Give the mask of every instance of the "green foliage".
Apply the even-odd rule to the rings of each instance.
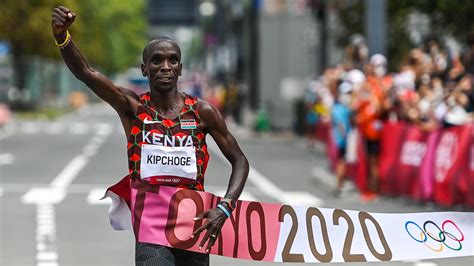
[[[54,7],[61,5],[68,7],[78,15],[70,30],[73,39],[90,62],[107,73],[111,73],[122,70],[132,65],[136,65],[140,54],[146,40],[146,17],[144,12],[145,0],[139,0],[130,1],[124,0],[105,1],[89,0],[75,1],[71,0],[0,0],[0,40],[5,40],[11,44],[15,72],[17,76],[23,75],[32,56],[37,56],[59,60],[59,53],[53,39],[51,31],[51,18]],[[18,87],[22,88],[22,77],[16,79]]]
[[[146,17],[144,11],[145,2],[142,0],[138,1],[118,0],[111,1],[81,0],[81,4],[78,8],[76,22],[81,21],[83,27],[78,27],[77,32],[80,38],[73,38],[92,64],[98,65],[108,73],[116,72],[137,64],[146,41]],[[72,30],[76,30],[74,24]]]
[[[393,67],[399,64],[404,56],[413,46],[408,36],[407,29],[408,16],[411,12],[416,11],[428,15],[430,19],[431,34],[440,37],[447,35],[451,35],[464,42],[468,33],[474,30],[474,20],[471,18],[474,13],[474,1],[448,0],[386,0],[387,6],[387,15],[388,31],[387,35],[388,43],[388,55]],[[364,18],[365,20],[364,7],[365,1],[361,0],[346,1],[346,0],[339,10],[339,16],[345,29],[338,43],[347,45],[349,36],[354,33],[364,33]]]
[[[39,55],[47,57],[57,57],[57,53],[51,33],[51,19],[53,7],[59,5],[61,2],[74,8],[76,6],[74,1],[66,1],[45,0],[41,1],[27,0],[2,0],[0,3],[0,34],[0,40],[7,40],[11,45],[13,54],[17,57],[21,55],[25,57],[33,55]]]
[[[201,55],[203,54],[203,48],[204,50],[203,44],[204,40],[202,35],[196,35],[192,37],[191,44],[190,44],[187,50],[188,59],[185,58],[183,61],[186,62],[185,60],[190,60],[190,58],[197,58]]]
[[[439,0],[435,1],[431,0],[423,0],[421,1],[409,1],[415,9],[429,15],[431,20],[431,25],[433,28],[433,33],[437,33],[444,34],[442,33],[452,34],[462,40],[464,40],[469,32],[474,30],[474,20],[471,18],[474,11],[474,1],[448,0]]]

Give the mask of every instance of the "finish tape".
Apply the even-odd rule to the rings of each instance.
[[[211,254],[254,261],[316,263],[414,260],[469,256],[474,256],[474,213],[470,212],[385,213],[372,213],[359,211],[266,203],[239,200],[231,217],[224,224],[216,242],[212,248]],[[198,252],[198,246],[205,232],[198,237],[190,238],[192,232],[201,226],[204,221],[193,221],[193,217],[217,204],[221,198],[210,193],[164,186],[152,187],[145,188],[132,188],[131,193],[132,223],[136,239],[141,242],[151,243]],[[111,207],[111,222],[115,229],[124,229],[126,222],[118,220],[130,219],[130,212],[125,216],[123,210],[119,212],[116,208],[119,198],[109,190],[106,195],[111,197],[115,203],[115,207]],[[122,202],[121,207],[129,207]]]

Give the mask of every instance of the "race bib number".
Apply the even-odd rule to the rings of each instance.
[[[194,147],[170,147],[147,144],[142,144],[141,161],[140,166],[142,179],[154,176],[177,176],[195,180],[197,176],[196,158],[195,149]]]

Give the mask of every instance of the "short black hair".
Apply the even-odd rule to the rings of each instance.
[[[165,36],[160,36],[150,41],[144,48],[142,54],[142,59],[145,64],[146,60],[146,59],[149,55],[150,51],[150,47],[152,44],[160,42],[165,41],[169,42],[174,45],[177,50],[180,57],[181,59],[181,50],[179,46],[174,40],[169,37]]]

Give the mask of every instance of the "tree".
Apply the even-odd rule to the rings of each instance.
[[[146,40],[146,34],[144,8],[144,0],[125,1],[127,0],[104,1],[84,0],[79,1],[69,0],[1,0],[0,5],[0,39],[10,43],[14,72],[14,85],[21,90],[25,87],[27,74],[32,57],[52,58],[59,61],[59,55],[51,33],[51,17],[53,8],[59,5],[64,5],[75,11],[79,15],[70,32],[73,37],[92,64],[97,66],[107,73],[119,71],[137,63],[137,59]]]
[[[393,66],[401,62],[403,58],[414,45],[410,39],[407,30],[408,16],[415,11],[427,15],[430,20],[430,36],[436,36],[440,37],[448,35],[452,35],[461,41],[465,41],[468,33],[474,29],[474,20],[471,18],[474,13],[474,2],[469,1],[451,0],[399,0],[397,1],[387,1],[388,6],[387,10],[388,28],[387,38],[388,42],[388,56]],[[342,1],[343,3],[339,9],[339,17],[345,29],[338,43],[347,43],[349,36],[355,33],[363,33],[364,25],[364,0],[356,0],[354,1]]]
[[[81,4],[78,8],[78,20],[83,23],[83,27],[78,28],[80,39],[77,41],[84,52],[93,64],[100,66],[107,73],[113,73],[136,64],[140,58],[141,53],[146,41],[146,17],[144,11],[144,0],[137,1],[121,0],[108,1],[86,0],[80,0]]]

